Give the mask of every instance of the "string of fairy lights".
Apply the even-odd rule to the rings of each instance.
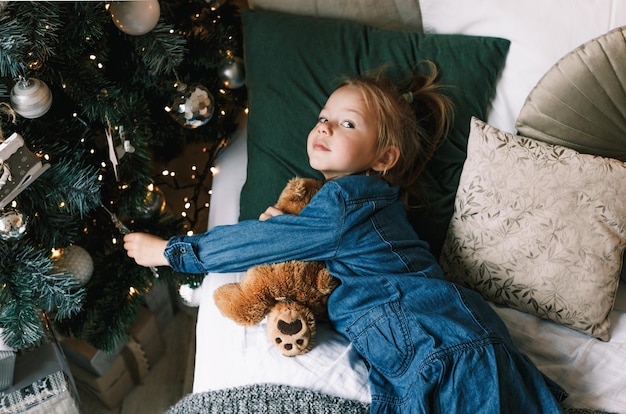
[[[140,2],[106,2],[104,7],[119,30],[133,38],[154,30],[154,38],[165,39],[172,50],[161,62],[161,54],[152,53],[138,79],[149,78],[140,85],[158,85],[145,93],[141,104],[159,102],[158,106],[136,105],[114,81],[101,88],[98,80],[112,74],[114,80],[117,67],[104,49],[97,49],[97,31],[73,41],[85,46],[76,58],[82,65],[74,65],[82,71],[76,82],[60,68],[58,73],[43,66],[56,64],[43,53],[29,52],[23,64],[3,71],[2,77],[7,79],[6,94],[0,90],[1,98],[7,97],[20,125],[11,128],[19,130],[25,140],[24,148],[45,148],[33,154],[45,164],[68,166],[66,176],[79,177],[78,168],[85,168],[85,178],[100,196],[86,201],[81,209],[87,219],[72,227],[63,228],[66,242],[40,248],[54,266],[53,272],[64,271],[80,285],[68,287],[84,292],[100,280],[102,256],[118,251],[124,233],[104,222],[109,220],[102,210],[116,212],[132,230],[143,231],[141,219],[154,228],[164,210],[183,219],[183,230],[189,235],[206,230],[214,175],[218,173],[214,160],[226,146],[235,128],[234,120],[242,111],[246,114],[243,60],[234,54],[240,45],[229,29],[217,30],[232,25],[233,17],[222,20],[217,10],[224,7],[224,1],[199,0],[203,10],[191,19],[177,19],[176,29],[169,29],[170,36],[165,36],[164,24],[160,24],[159,0],[148,0]],[[35,233],[34,221],[28,222],[28,201],[18,203],[14,198],[0,213],[8,215],[0,220],[0,243],[10,244]],[[75,153],[89,155],[85,163],[59,162],[59,155],[73,152],[59,150],[65,143],[65,138],[48,145],[46,134],[35,134],[50,120],[55,121],[79,141],[68,141],[68,147],[79,149]],[[196,150],[192,162],[177,162],[166,168],[158,164],[157,150],[171,148],[180,142]],[[190,54],[175,52],[178,38],[215,38],[213,53],[202,42],[190,43]],[[72,212],[77,203],[73,197],[59,191],[54,200],[60,210]],[[137,283],[127,288],[129,297],[144,293],[143,278],[137,277]],[[18,331],[16,347],[28,347],[38,339],[24,338]],[[58,29],[52,26],[42,28],[42,38],[53,37]],[[191,57],[196,50],[202,50],[204,60],[198,63]],[[177,122],[160,129],[159,122],[170,118]],[[148,121],[128,115],[154,113]],[[116,112],[116,99],[122,95],[123,109]],[[141,206],[135,207],[136,193],[145,200]],[[149,54],[138,48],[137,62]],[[206,136],[210,142],[194,143],[200,135]],[[80,80],[82,75],[91,75],[89,84]],[[177,9],[180,4],[168,5],[167,12]],[[180,79],[177,70],[193,79]],[[41,308],[41,304],[35,300],[32,308]],[[142,127],[140,122],[149,123],[152,128]],[[175,160],[184,159],[185,149]],[[6,159],[8,166],[17,161]],[[197,70],[209,66],[210,70]],[[96,249],[100,244],[107,248]],[[118,246],[111,248],[109,242]]]
[[[184,174],[172,168],[162,170],[155,178],[155,184],[165,199],[165,203],[173,214],[180,216],[184,221],[183,226],[188,236],[206,229],[205,219],[208,214],[212,192],[211,186],[212,178],[219,170],[213,165],[216,155],[226,144],[221,143],[212,148],[204,146],[201,151],[202,155],[205,160],[203,165],[192,164]],[[178,196],[180,200],[173,200]]]

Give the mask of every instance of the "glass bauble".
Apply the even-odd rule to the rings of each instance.
[[[154,217],[165,212],[167,205],[165,195],[161,189],[151,184],[148,189],[140,207],[136,211],[137,217],[146,219],[149,218]]]
[[[206,87],[198,84],[190,85],[180,84],[174,96],[172,105],[169,107],[169,113],[178,123],[187,128],[193,129],[204,125],[210,121],[214,113],[215,105],[213,96]]]
[[[222,81],[224,85],[230,89],[235,89],[240,87],[245,84],[245,69],[243,59],[239,57],[231,57],[223,66],[219,68],[219,76]]]
[[[12,107],[17,113],[25,118],[32,119],[37,118],[43,115],[50,109],[52,102],[52,94],[45,82],[34,78],[28,79],[20,79],[12,89],[10,99]]]
[[[5,241],[21,239],[27,230],[27,217],[17,210],[10,210],[3,212],[0,216],[0,239]]]
[[[130,35],[142,35],[147,33],[154,29],[159,20],[160,14],[160,6],[158,0],[142,0],[136,1],[115,1],[111,3],[109,10],[114,23],[121,31]]]
[[[94,269],[93,259],[87,250],[77,245],[70,245],[60,250],[55,266],[57,269],[62,270],[73,275],[74,279],[84,286],[91,279]]]

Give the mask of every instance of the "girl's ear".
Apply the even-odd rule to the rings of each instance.
[[[385,150],[378,158],[378,160],[371,166],[372,170],[377,171],[387,171],[391,169],[396,164],[398,160],[400,155],[400,151],[398,147],[394,146],[388,146]]]

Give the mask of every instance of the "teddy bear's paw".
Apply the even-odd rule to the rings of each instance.
[[[315,320],[313,315],[307,307],[294,302],[281,302],[272,310],[268,316],[268,335],[270,340],[280,351],[283,355],[291,357],[306,353],[312,349],[314,343],[315,331]]]

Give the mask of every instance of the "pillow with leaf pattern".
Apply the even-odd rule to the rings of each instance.
[[[450,280],[477,290],[488,300],[549,319],[603,340],[609,340],[609,314],[612,309],[620,275],[622,257],[626,244],[626,165],[620,160],[580,153],[571,149],[504,132],[473,117],[468,144],[468,155],[462,171],[455,202],[455,208],[441,256],[441,263]]]

